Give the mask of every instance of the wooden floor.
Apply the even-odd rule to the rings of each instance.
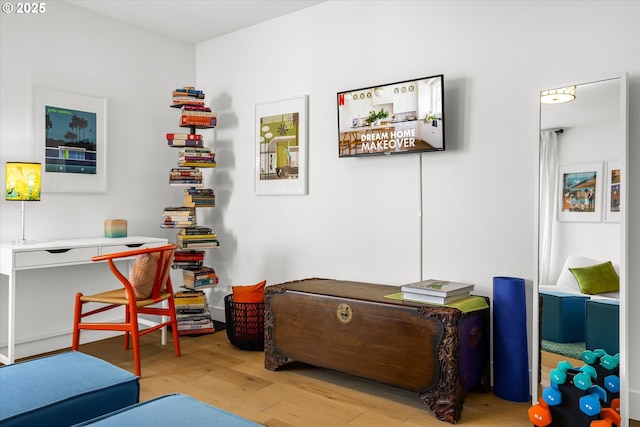
[[[449,424],[438,420],[414,393],[295,362],[288,363],[282,371],[274,372],[264,369],[264,353],[238,350],[230,344],[223,330],[209,335],[181,338],[182,357],[176,359],[171,342],[166,346],[160,345],[159,334],[153,333],[142,338],[142,361],[141,402],[167,393],[180,392],[263,425],[273,427],[304,426],[386,426],[444,426]],[[500,399],[491,393],[471,392],[467,397],[459,424],[466,426],[490,426],[531,427],[527,413],[530,403],[515,403]],[[133,372],[132,354],[123,349],[122,338],[113,338],[80,346],[81,351],[95,356]]]

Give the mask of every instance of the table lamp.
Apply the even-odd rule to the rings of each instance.
[[[28,243],[25,239],[25,201],[40,201],[42,168],[40,163],[30,162],[6,162],[6,184],[5,199],[8,201],[22,201],[21,209],[22,225],[22,229],[21,240],[15,243],[22,244]]]

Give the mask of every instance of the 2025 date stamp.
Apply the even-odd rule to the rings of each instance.
[[[46,12],[46,2],[24,2],[12,3],[6,2],[2,4],[2,12],[8,14],[14,13],[17,14],[42,14]]]

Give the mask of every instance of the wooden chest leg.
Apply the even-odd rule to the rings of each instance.
[[[277,293],[283,293],[285,289],[278,286],[270,286],[266,291],[264,316],[265,314],[264,328],[265,326],[264,339],[265,368],[272,371],[275,371],[281,368],[288,359],[282,355],[276,350],[273,338],[273,327],[274,323],[270,295]]]
[[[432,389],[419,395],[424,402],[434,413],[438,419],[454,424],[460,420],[465,397],[465,393],[460,381],[458,364],[459,354],[458,322],[460,317],[459,310],[454,314],[442,312],[438,310],[420,309],[421,315],[438,319],[444,326],[442,341],[438,350],[438,360],[441,375],[436,386]]]

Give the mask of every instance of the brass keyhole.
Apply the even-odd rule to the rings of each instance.
[[[343,323],[348,323],[351,321],[353,314],[351,307],[348,304],[344,303],[340,303],[337,309],[337,316],[339,320]]]

